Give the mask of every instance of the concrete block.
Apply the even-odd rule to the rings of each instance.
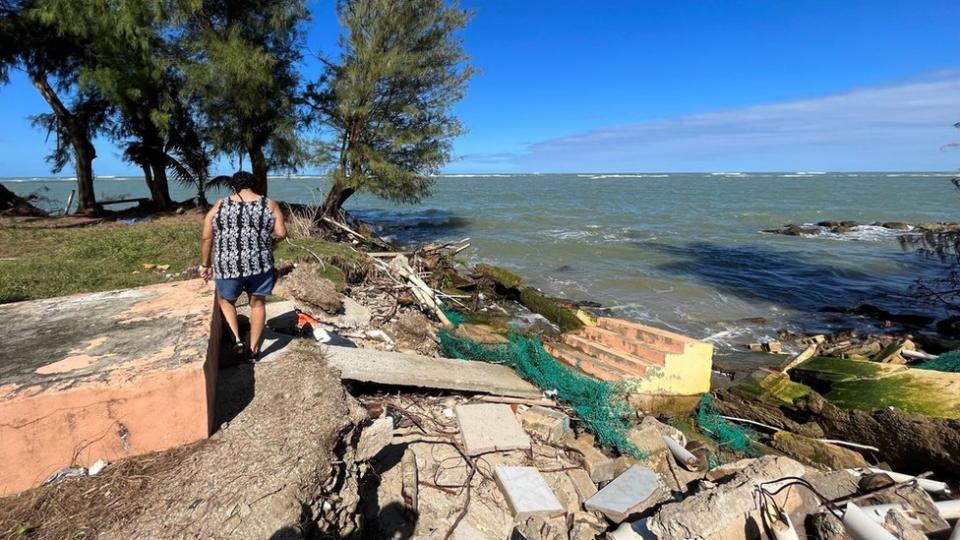
[[[571,519],[572,523],[569,534],[570,540],[594,540],[600,536],[606,529],[607,525],[605,521],[592,512],[577,512],[572,515]]]
[[[656,500],[654,496],[657,492],[660,485],[658,475],[651,469],[638,465],[634,465],[585,502],[585,507],[589,510],[601,512],[613,522],[620,523],[630,515],[643,511],[647,506]]]
[[[360,437],[357,446],[355,459],[358,461],[366,461],[374,457],[385,447],[390,444],[393,436],[393,431],[394,427],[392,418],[388,416],[383,416],[361,431]]]
[[[581,469],[573,469],[566,472],[570,478],[580,499],[581,503],[585,501],[597,493],[597,489],[596,485],[585,470]]]
[[[531,443],[529,436],[524,432],[510,406],[506,404],[483,403],[462,405],[456,407],[456,413],[463,442],[468,455],[476,455],[488,452],[521,449],[530,449]]]
[[[548,517],[561,515],[565,512],[563,507],[539,472],[534,467],[509,467],[505,466],[495,469],[495,478],[507,501],[516,522],[524,521],[531,516],[544,516]]]
[[[4,359],[0,369],[0,495],[9,495],[37,485],[60,469],[74,465],[89,466],[101,458],[111,462],[121,458],[168,449],[206,438],[212,429],[221,318],[214,308],[213,287],[194,280],[122,290],[0,305],[0,327],[4,327]]]
[[[551,444],[559,444],[570,431],[570,418],[565,414],[559,411],[540,406],[534,406],[521,414],[520,418],[524,429],[536,439]]]
[[[569,436],[564,440],[564,444],[570,449],[578,453],[580,456],[582,464],[589,474],[594,483],[600,483],[614,479],[616,463],[614,459],[607,456],[594,446],[594,439],[591,435],[585,434],[576,438]]]

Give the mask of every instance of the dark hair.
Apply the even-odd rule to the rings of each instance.
[[[227,185],[235,194],[244,189],[254,189],[256,182],[255,177],[249,172],[241,170],[233,174],[226,182]]]

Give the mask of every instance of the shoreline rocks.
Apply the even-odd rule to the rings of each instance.
[[[943,223],[934,223],[912,224],[894,221],[882,222],[860,223],[853,221],[837,221],[826,220],[813,223],[798,224],[788,223],[776,228],[766,229],[761,232],[791,236],[816,236],[824,234],[848,234],[858,232],[865,227],[880,228],[899,234],[941,234],[960,233],[960,223],[947,222]]]

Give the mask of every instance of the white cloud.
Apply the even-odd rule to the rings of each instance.
[[[497,162],[517,170],[562,171],[811,170],[952,170],[960,167],[960,152],[950,151],[946,146],[960,138],[960,132],[951,125],[960,119],[960,71],[941,72],[924,79],[891,86],[857,89],[830,96],[695,114],[662,120],[605,127],[531,144],[525,153],[514,155],[511,161],[498,154]]]

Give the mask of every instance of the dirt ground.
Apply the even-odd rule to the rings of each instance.
[[[308,530],[321,510],[321,486],[329,477],[335,460],[334,449],[344,430],[365,417],[365,413],[345,391],[337,374],[312,352],[295,347],[280,360],[251,367],[246,365],[221,370],[218,383],[218,416],[221,427],[206,441],[171,451],[132,458],[108,467],[98,476],[73,478],[0,500],[0,536],[17,538],[26,531],[30,539],[99,538],[298,538],[323,531]]]

